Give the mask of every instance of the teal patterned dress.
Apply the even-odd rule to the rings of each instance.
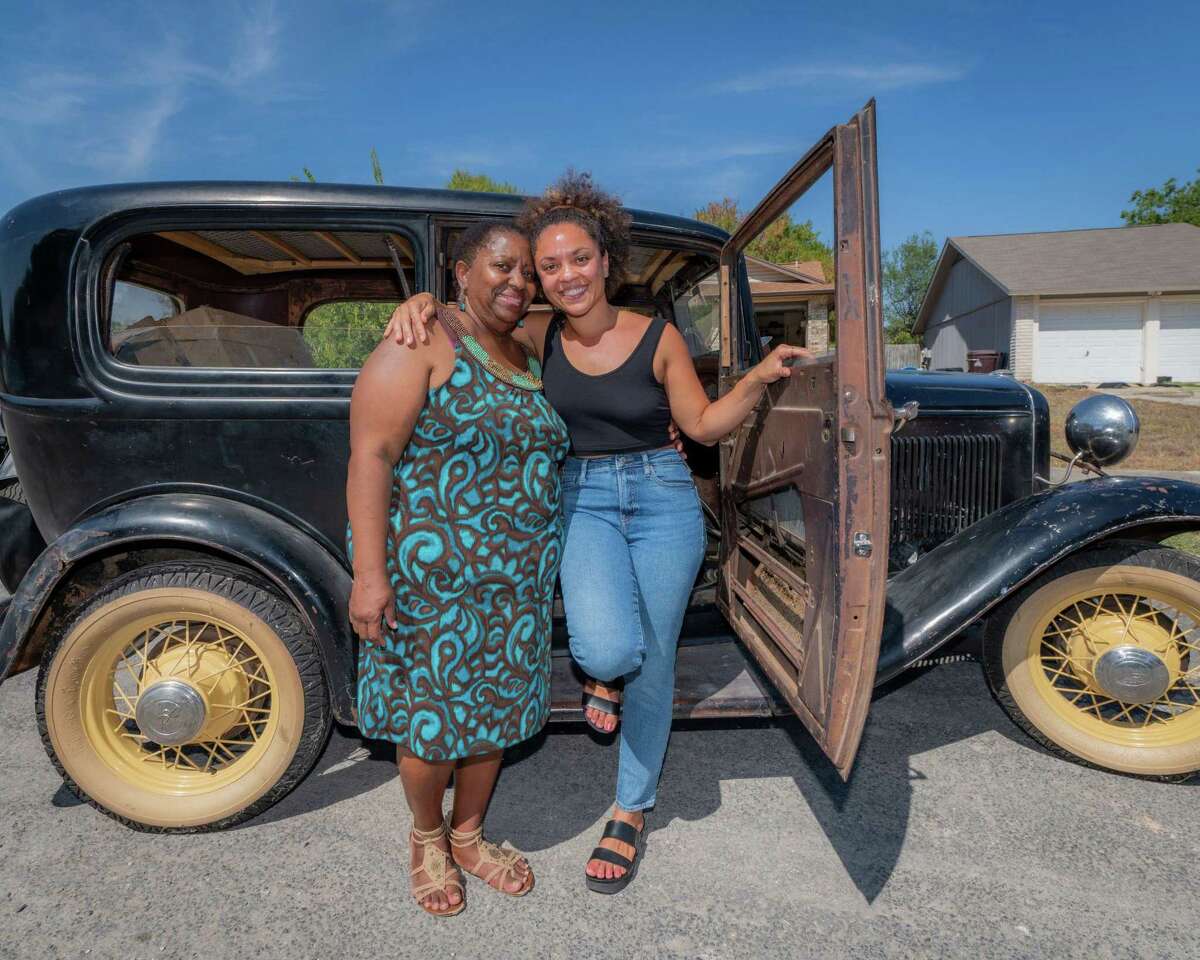
[[[552,600],[561,554],[559,463],[570,444],[565,426],[541,392],[520,388],[495,377],[456,342],[456,362],[448,382],[432,390],[394,474],[387,551],[389,576],[395,589],[398,630],[385,629],[382,642],[361,642],[358,660],[358,726],[366,737],[394,741],[424,760],[448,760],[495,751],[531,737],[543,727],[549,714],[550,646]],[[531,372],[539,376],[535,360],[530,359]]]

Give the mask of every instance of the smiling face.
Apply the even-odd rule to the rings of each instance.
[[[547,226],[537,237],[534,260],[544,293],[553,307],[569,316],[584,316],[598,305],[607,303],[605,285],[609,270],[609,260],[586,230],[574,223],[558,223]]]
[[[471,265],[461,260],[456,263],[455,270],[460,288],[466,290],[466,296],[475,318],[497,334],[508,335],[527,311],[536,291],[535,275],[528,243],[523,236],[510,230],[499,230],[494,232],[478,250]]]

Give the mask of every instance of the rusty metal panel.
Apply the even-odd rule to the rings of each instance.
[[[888,541],[890,436],[895,417],[885,394],[874,104],[870,104],[848,124],[837,129],[834,169],[835,218],[837,225],[836,263],[838,323],[839,455],[839,621],[835,650],[837,665],[832,695],[835,706],[822,747],[843,776],[848,776],[865,724],[877,662],[885,607]]]
[[[746,220],[722,252],[722,268],[733,275],[743,248],[829,170],[833,171],[836,235],[835,274],[839,337],[836,355],[796,365],[791,377],[769,387],[756,410],[736,434],[722,443],[722,547],[719,603],[744,644],[844,777],[848,774],[865,724],[882,625],[887,562],[890,409],[884,387],[873,103],[847,123],[834,129],[812,148]],[[731,368],[722,372],[722,390],[727,390],[745,373],[749,358],[737,355],[739,337],[731,336]],[[731,319],[740,316],[737,283],[723,284],[722,305]]]

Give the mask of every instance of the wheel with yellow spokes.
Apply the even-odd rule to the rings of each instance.
[[[70,788],[104,812],[132,826],[159,831],[194,831],[227,827],[256,815],[277,801],[302,779],[318,757],[331,723],[327,691],[313,639],[293,607],[245,571],[220,565],[180,562],[148,567],[106,585],[74,614],[45,653],[38,685],[37,714],[46,747]]]
[[[1119,542],[1066,559],[1020,592],[988,621],[985,634],[984,667],[995,696],[1016,723],[1055,754],[1077,762],[1139,777],[1178,780],[1200,771],[1200,558],[1171,549],[1136,542]]]

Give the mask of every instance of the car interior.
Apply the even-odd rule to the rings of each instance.
[[[417,285],[412,244],[403,234],[361,231],[240,229],[236,230],[171,230],[134,236],[114,250],[106,262],[103,333],[111,354],[122,363],[145,367],[357,369],[375,347],[393,309]],[[716,396],[719,346],[719,293],[714,279],[718,264],[711,252],[666,247],[647,240],[632,247],[627,279],[613,300],[619,306],[668,318],[678,326],[690,348],[706,391]],[[711,518],[717,516],[717,449],[688,443],[687,455]],[[442,298],[454,296],[453,263],[441,255],[435,293]],[[439,251],[449,251],[465,224],[439,229]],[[539,294],[533,310],[551,309]]]

